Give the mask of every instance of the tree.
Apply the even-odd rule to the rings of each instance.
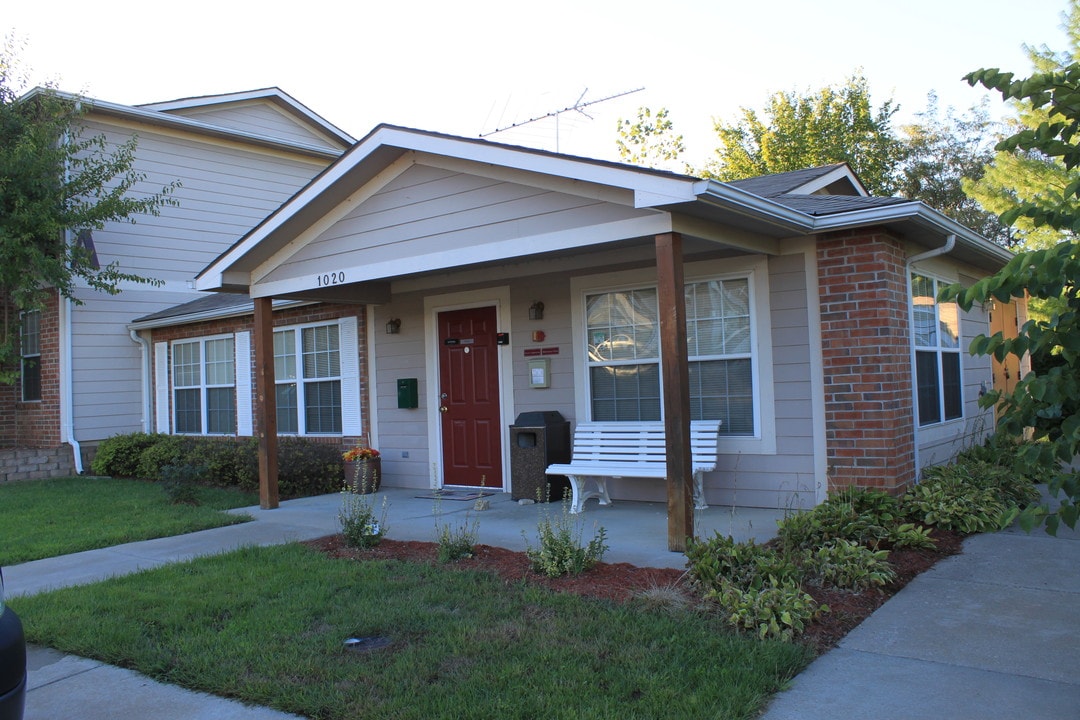
[[[649,107],[638,107],[636,123],[619,118],[617,131],[619,136],[616,142],[620,157],[625,162],[656,167],[672,161],[676,161],[685,149],[682,135],[675,135],[672,121],[668,117],[669,111],[665,108],[660,108],[654,115]]]
[[[772,94],[762,115],[753,109],[741,108],[741,119],[733,124],[713,123],[720,141],[716,157],[700,170],[705,175],[726,181],[842,162],[848,163],[873,194],[891,195],[896,188],[895,169],[903,155],[903,144],[891,128],[892,118],[899,108],[889,99],[873,110],[867,79],[860,75],[854,75],[841,85],[825,87],[813,93],[801,95],[791,91]]]
[[[1024,448],[1025,458],[1055,459],[1067,465],[1080,453],[1080,244],[1071,236],[1051,247],[1023,252],[1014,257],[1001,271],[965,289],[957,284],[943,290],[943,299],[954,299],[966,311],[975,303],[1023,297],[1027,293],[1036,298],[1060,299],[1060,305],[1047,319],[1030,319],[1015,338],[1007,339],[1000,333],[975,338],[970,349],[973,354],[1022,357],[1026,353],[1057,353],[1062,363],[1043,374],[1027,374],[1011,393],[989,392],[979,402],[985,408],[1000,403],[999,430],[1020,437],[1026,428],[1034,428],[1035,443]],[[1046,119],[1036,127],[1025,127],[998,143],[997,150],[1059,164],[1069,182],[1050,188],[1030,199],[1018,196],[1014,205],[1001,216],[1004,223],[1029,222],[1032,227],[1072,233],[1080,232],[1080,79],[1080,62],[1058,70],[1037,72],[1023,80],[1013,80],[1013,74],[989,68],[967,75],[968,82],[1001,92],[1003,99],[1028,103],[1033,111],[1045,114]],[[1044,516],[1049,532],[1055,532],[1060,521],[1074,528],[1080,512],[1080,476],[1065,469],[1049,483],[1052,494],[1063,497],[1055,514],[1046,508],[1032,509],[1021,516],[1023,526],[1030,528]]]
[[[1060,160],[1040,152],[1011,152],[1001,151],[994,156],[981,178],[974,177],[964,182],[964,190],[984,207],[997,214],[1005,213],[1023,203],[1031,203],[1049,209],[1072,203],[1075,212],[1080,206],[1063,196],[1062,191],[1077,174],[1065,167]],[[1045,46],[1026,48],[1034,71],[1038,73],[1052,73],[1080,60],[1080,1],[1072,0],[1064,21],[1071,47],[1066,52],[1055,52]],[[1056,228],[1046,224],[1037,224],[1027,216],[1017,216],[1013,221],[1013,231],[1018,241],[1027,249],[1050,248],[1065,239],[1075,239],[1075,232],[1068,228]],[[1038,107],[1023,98],[1013,97],[1009,99],[1017,113],[1017,118],[1012,129],[1014,133],[1037,129],[1049,120],[1049,110],[1046,106]]]
[[[92,252],[85,245],[74,240],[81,232],[103,228],[107,222],[134,221],[134,214],[157,214],[162,206],[172,202],[169,195],[178,182],[154,192],[132,193],[145,176],[134,169],[135,139],[111,149],[103,135],[83,137],[78,124],[89,103],[45,88],[21,98],[17,94],[19,73],[10,38],[0,56],[0,256],[5,260],[0,266],[0,382],[11,384],[18,378],[13,366],[18,357],[20,313],[41,308],[53,290],[78,303],[75,292],[80,285],[112,294],[118,293],[122,282],[152,283],[157,281],[124,272],[117,262],[99,268]]]
[[[939,113],[936,94],[930,92],[926,110],[918,114],[918,121],[902,128],[905,153],[899,165],[897,191],[902,196],[921,201],[1004,247],[1014,245],[1013,233],[999,219],[997,214],[989,211],[965,191],[967,184],[982,180],[986,167],[995,157],[994,145],[1002,135],[999,124],[991,122],[986,101],[959,116],[952,107],[948,108],[943,118]]]

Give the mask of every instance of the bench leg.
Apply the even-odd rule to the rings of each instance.
[[[695,509],[701,510],[708,509],[708,505],[705,500],[703,488],[703,472],[694,473],[693,497],[694,496]]]
[[[612,504],[606,485],[607,477],[567,475],[571,485],[572,495],[570,514],[580,514],[584,509],[584,501],[593,498],[599,498],[599,505],[606,506]],[[590,480],[595,489],[588,488]]]

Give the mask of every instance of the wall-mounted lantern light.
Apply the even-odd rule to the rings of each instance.
[[[542,320],[544,311],[544,303],[540,301],[536,301],[529,307],[529,320]]]
[[[388,334],[399,334],[401,325],[401,320],[398,318],[393,318],[388,320],[385,326],[386,332]]]

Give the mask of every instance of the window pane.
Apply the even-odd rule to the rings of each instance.
[[[942,348],[959,348],[959,319],[958,306],[954,303],[938,303],[939,323],[939,339]]]
[[[41,376],[40,357],[24,357],[21,361],[21,375],[22,401],[38,401],[42,399],[41,388]]]
[[[295,330],[275,331],[273,341],[274,345],[275,381],[296,380],[296,363]]]
[[[912,283],[914,326],[915,343],[917,347],[934,347],[938,345],[934,291],[934,281],[928,277],[912,274]]]
[[[918,351],[916,355],[916,370],[919,424],[924,425],[941,421],[939,384],[938,377],[938,352]]]
[[[657,329],[657,302],[655,289],[648,289],[591,296],[586,299],[587,313],[587,339],[590,359],[594,361],[649,359],[659,358],[659,339]]]
[[[280,433],[293,434],[299,433],[298,418],[297,384],[293,383],[281,384],[276,386],[277,427]]]
[[[660,419],[660,399],[659,366],[655,364],[642,365],[623,365],[611,367],[590,367],[594,421],[643,421]]]
[[[40,331],[41,315],[40,311],[30,311],[22,314],[21,333],[21,352],[22,356],[36,356],[40,354]]]
[[[234,346],[232,337],[205,341],[206,365],[206,385],[232,385],[234,381]]]
[[[191,342],[187,343],[177,343],[173,345],[173,381],[175,387],[186,387],[199,386],[201,382],[201,351],[199,342]]]
[[[946,352],[941,354],[942,364],[942,387],[944,403],[945,419],[949,420],[962,417],[962,395],[960,365],[960,353]]]
[[[340,350],[337,324],[310,328],[303,328],[302,333],[303,373],[305,378],[319,378],[336,377],[340,375]]]
[[[721,420],[720,433],[726,435],[753,435],[755,431],[752,375],[752,364],[750,359],[693,362],[689,364],[691,407],[691,420]]]
[[[208,388],[207,393],[207,432],[215,434],[236,434],[236,419],[235,396],[233,388]]]
[[[305,409],[306,431],[310,433],[341,433],[341,402],[340,381],[324,382],[306,383],[304,388],[305,396]]]
[[[202,433],[201,421],[200,389],[177,389],[174,394],[175,429],[177,433]]]

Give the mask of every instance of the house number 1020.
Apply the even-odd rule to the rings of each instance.
[[[345,282],[345,273],[342,271],[338,272],[325,273],[317,276],[317,283],[319,287],[341,284]]]

